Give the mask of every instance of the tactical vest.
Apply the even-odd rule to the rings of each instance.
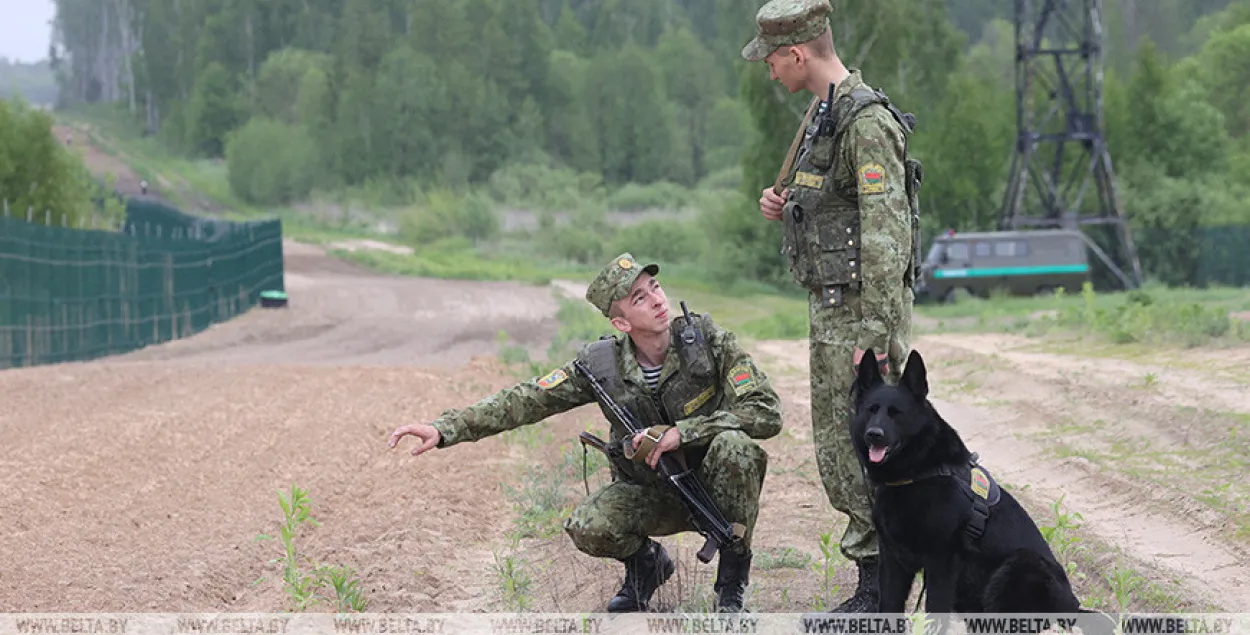
[[[919,200],[918,193],[923,176],[920,162],[907,156],[906,146],[915,125],[914,115],[899,111],[882,91],[859,87],[831,104],[824,102],[808,126],[797,158],[789,198],[783,210],[785,230],[783,249],[796,282],[815,293],[821,293],[825,306],[841,306],[844,291],[858,291],[862,284],[860,261],[861,221],[858,202],[858,191],[853,169],[849,181],[834,166],[849,125],[864,108],[878,104],[888,109],[903,129],[905,141],[905,185],[912,221],[912,246],[910,262],[901,284],[912,288],[920,272]]]
[[[676,346],[677,360],[666,359],[666,364],[676,360],[680,367],[659,384],[654,394],[646,384],[636,385],[626,380],[620,371],[619,346],[615,337],[605,336],[585,347],[578,356],[616,403],[631,413],[637,424],[643,428],[653,425],[673,425],[685,418],[711,414],[720,408],[725,397],[716,359],[705,333],[710,332],[711,318],[704,314],[695,316],[689,326],[681,315],[674,319],[670,328]],[[602,403],[598,405],[611,425],[611,442],[617,442],[631,437],[625,426]],[[686,458],[691,467],[698,466],[706,448],[686,451]]]

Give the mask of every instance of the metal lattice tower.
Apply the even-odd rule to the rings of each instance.
[[[1099,225],[1104,231],[1105,250],[1087,238],[1087,243],[1127,289],[1141,284],[1140,266],[1130,231],[1120,205],[1111,158],[1106,148],[1102,109],[1102,0],[1015,0],[1017,136],[1011,163],[1010,176],[999,221],[999,230],[1038,228],[1080,229],[1084,225]]]

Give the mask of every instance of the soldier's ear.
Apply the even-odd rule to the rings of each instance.
[[[619,331],[623,333],[628,333],[632,330],[632,326],[628,320],[623,317],[618,316],[610,318],[610,323]]]

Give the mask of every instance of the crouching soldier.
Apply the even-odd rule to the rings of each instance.
[[[686,504],[656,470],[661,455],[680,456],[697,475],[726,521],[735,524],[738,538],[720,549],[715,586],[718,611],[741,612],[752,557],[751,544],[768,454],[754,441],[778,435],[782,424],[780,401],[768,378],[738,344],[735,336],[704,315],[692,316],[690,330],[683,316],[672,317],[670,304],[657,278],[657,264],[640,265],[626,252],[604,268],[589,286],[585,296],[621,335],[602,338],[583,347],[575,359],[547,375],[506,388],[467,408],[445,411],[434,423],[399,426],[387,442],[393,449],[404,435],[414,435],[422,441],[413,454],[473,441],[538,421],[595,401],[610,423],[611,435],[604,448],[612,457],[613,482],[584,499],[563,525],[578,550],[592,556],[617,559],[625,565],[624,584],[607,605],[608,612],[644,611],[656,589],[671,577],[676,566],[654,537],[695,530]],[[597,397],[595,388],[579,366],[597,379],[607,397],[646,429],[631,436],[612,408]]]

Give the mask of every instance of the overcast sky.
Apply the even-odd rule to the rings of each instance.
[[[51,38],[51,21],[55,13],[53,0],[0,0],[0,57],[27,62],[39,61],[46,58]]]

